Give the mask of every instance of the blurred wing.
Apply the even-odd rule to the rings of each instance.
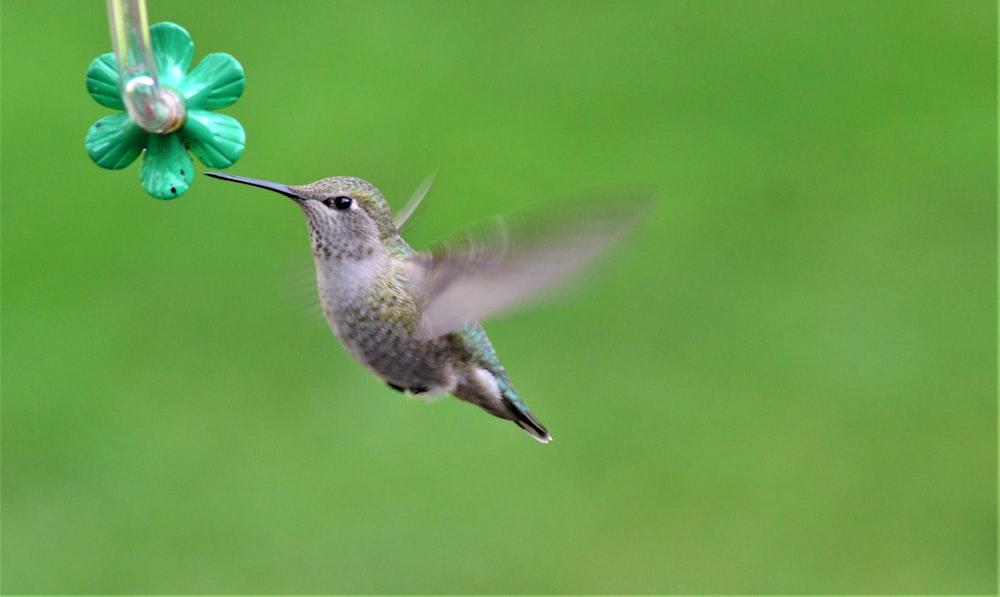
[[[574,202],[572,207],[555,210],[528,212],[517,218],[496,220],[428,251],[411,256],[406,271],[420,302],[423,329],[431,338],[456,330],[468,322],[486,318],[535,297],[579,271],[582,266],[607,249],[635,224],[649,200],[610,198],[598,203]]]
[[[436,177],[437,173],[433,171],[418,188],[411,197],[401,211],[394,216],[394,222],[397,230],[401,230],[404,225],[426,195],[431,187]]]

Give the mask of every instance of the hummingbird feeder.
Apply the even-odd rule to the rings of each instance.
[[[185,193],[194,180],[194,166],[190,151],[207,167],[226,168],[239,159],[245,147],[245,133],[239,122],[232,117],[211,112],[235,103],[244,91],[245,77],[241,64],[228,53],[210,53],[189,73],[195,51],[193,42],[186,29],[174,23],[162,22],[147,28],[146,10],[143,0],[109,0],[108,4],[114,50],[95,59],[89,67],[86,82],[88,93],[101,105],[124,112],[103,117],[91,126],[86,137],[87,153],[99,166],[110,169],[125,168],[144,152],[140,177],[146,192],[156,198],[172,199]]]

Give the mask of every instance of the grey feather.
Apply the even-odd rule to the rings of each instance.
[[[409,257],[407,273],[418,299],[424,333],[433,338],[458,329],[469,322],[487,318],[537,297],[563,282],[604,251],[633,226],[650,201],[634,197],[609,197],[599,201],[575,202],[571,205],[524,213],[512,218],[498,219],[446,242],[435,248]]]
[[[428,192],[435,181],[437,173],[433,171],[416,190],[404,206],[394,217],[394,223],[397,229],[401,230],[412,214],[420,204]]]

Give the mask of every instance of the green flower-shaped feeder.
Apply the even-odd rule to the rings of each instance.
[[[145,190],[154,197],[166,200],[180,196],[190,187],[194,178],[194,166],[189,150],[205,165],[212,168],[226,168],[240,158],[245,146],[245,133],[238,121],[231,117],[209,111],[232,105],[242,94],[245,84],[244,70],[236,59],[225,53],[210,53],[188,74],[194,56],[194,45],[187,31],[175,23],[165,22],[153,25],[149,30],[160,87],[183,99],[183,116],[172,130],[156,133],[147,132],[132,120],[127,112],[101,118],[87,131],[86,144],[89,155],[100,167],[118,170],[129,165],[146,149],[140,176]],[[87,74],[87,90],[98,103],[117,110],[125,110],[114,54],[107,53],[92,61]]]

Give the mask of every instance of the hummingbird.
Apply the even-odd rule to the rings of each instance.
[[[519,396],[479,321],[542,293],[602,252],[634,224],[644,202],[621,198],[608,198],[604,205],[586,204],[573,208],[574,216],[556,212],[546,217],[530,213],[521,226],[500,219],[418,253],[398,233],[429,187],[429,180],[396,218],[379,190],[365,179],[338,175],[298,186],[212,172],[208,176],[274,191],[292,200],[303,211],[308,227],[321,308],[336,338],[353,357],[393,390],[429,397],[448,393],[497,417],[512,421],[538,441],[548,443],[552,436]]]

